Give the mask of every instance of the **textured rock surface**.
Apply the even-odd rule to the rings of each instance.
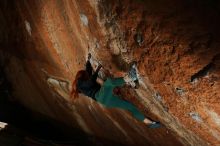
[[[37,111],[73,126],[80,127],[89,134],[132,145],[220,145],[220,112],[219,101],[220,97],[219,84],[219,58],[220,54],[219,43],[219,2],[214,0],[209,2],[195,1],[158,0],[154,1],[136,0],[63,0],[49,0],[45,1],[33,0],[8,1],[2,0],[1,5],[0,17],[1,23],[0,32],[1,62],[5,67],[9,80],[13,85],[13,94],[19,102],[31,109]],[[73,106],[68,100],[68,96],[60,95],[58,91],[48,85],[44,70],[52,77],[72,82],[76,71],[83,68],[88,50],[108,70],[117,77],[127,70],[130,62],[134,60],[138,60],[138,66],[141,76],[139,89],[135,90],[126,89],[127,94],[126,99],[131,101],[139,107],[145,114],[161,121],[167,128],[155,130],[150,130],[141,123],[136,121],[123,111],[106,109],[85,97],[80,98]]]

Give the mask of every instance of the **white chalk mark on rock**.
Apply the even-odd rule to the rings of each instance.
[[[30,24],[26,19],[25,21],[25,27],[27,31],[30,36],[32,35],[32,30]]]
[[[86,15],[84,14],[80,14],[80,18],[82,22],[85,26],[88,26],[88,19]]]
[[[190,112],[189,114],[192,118],[193,119],[198,122],[200,123],[203,122],[203,121],[200,116],[199,113],[195,112]]]
[[[182,88],[176,87],[175,89],[177,94],[180,94],[178,95],[183,96],[185,94],[185,90]]]
[[[210,116],[213,122],[220,127],[220,117],[217,113],[212,110],[207,110],[207,112]]]
[[[158,101],[162,101],[162,97],[157,91],[154,96]]]

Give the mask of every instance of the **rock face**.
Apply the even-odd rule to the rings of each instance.
[[[68,0],[49,0],[45,1],[35,0],[14,0],[10,1],[2,0],[0,4],[0,48],[1,62],[9,80],[13,86],[13,94],[16,100],[32,110],[40,112],[73,127],[80,127],[87,133],[129,145],[220,145],[220,89],[220,68],[219,29],[220,23],[219,4],[217,0],[210,1],[160,0],[153,1],[141,0]],[[126,99],[138,106],[146,115],[159,120],[164,124],[164,128],[153,130],[149,129],[143,124],[133,119],[127,112],[116,109],[107,109],[86,97],[82,96],[73,104],[68,100],[69,87],[77,71],[84,67],[86,56],[88,52],[109,71],[115,76],[119,76],[127,70],[130,63],[136,59],[140,75],[140,88],[135,90],[125,89],[127,93]],[[55,84],[66,87],[64,92],[58,90]]]

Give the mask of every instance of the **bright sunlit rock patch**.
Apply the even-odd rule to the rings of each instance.
[[[5,128],[8,124],[3,122],[0,122],[0,131]]]

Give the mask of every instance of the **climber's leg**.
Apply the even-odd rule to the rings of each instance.
[[[113,89],[118,86],[122,86],[125,83],[123,78],[116,78],[114,79],[108,78],[104,83],[100,90],[99,91],[96,95],[96,100],[108,108],[118,108],[126,110],[132,113],[133,116],[140,121],[141,121],[148,125],[149,128],[158,128],[159,126],[159,124],[155,122],[153,122],[149,119],[145,118],[145,116],[132,104],[127,101],[123,100],[119,97],[114,95],[113,93]]]
[[[113,89],[118,86],[122,86],[125,83],[123,78],[118,78],[112,79],[108,78],[104,83],[104,84],[96,95],[96,100],[108,108],[118,108],[126,110],[131,112],[134,117],[139,120],[142,121],[145,119],[144,115],[132,104],[127,101],[123,100],[119,97],[114,95],[113,93]]]
[[[120,78],[107,78],[106,82],[105,80],[106,84],[108,84],[108,86],[112,86],[113,88],[116,87],[121,86],[125,84],[125,81],[123,77],[118,77]]]
[[[126,110],[132,113],[133,116],[137,119],[141,121],[144,121],[145,117],[135,106],[127,101],[120,99],[120,97],[116,96],[112,96],[111,100],[110,100],[106,103],[105,104],[106,107],[111,108],[118,108]]]

